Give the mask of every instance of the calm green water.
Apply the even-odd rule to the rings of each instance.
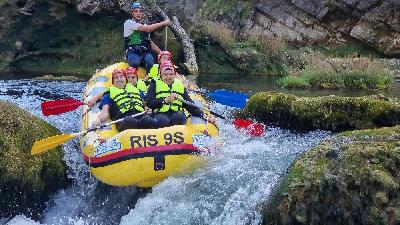
[[[289,93],[294,94],[298,96],[324,96],[328,95],[349,96],[361,96],[375,94],[383,94],[387,96],[392,97],[400,98],[400,82],[393,82],[390,89],[386,90],[373,91],[359,90],[291,90],[279,88],[276,84],[276,80],[280,77],[273,77],[250,75],[221,74],[220,74],[201,74],[195,79],[199,87],[206,88],[210,90],[221,89],[226,89],[245,92],[251,94],[258,92],[265,91],[273,91]]]

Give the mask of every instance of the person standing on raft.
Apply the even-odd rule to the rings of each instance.
[[[139,65],[144,65],[146,69],[146,75],[144,81],[148,79],[150,70],[154,63],[154,58],[151,53],[151,50],[154,50],[158,55],[161,51],[158,46],[151,41],[150,36],[150,32],[165,26],[169,26],[171,23],[169,19],[167,19],[161,22],[149,25],[143,21],[143,6],[138,2],[134,2],[131,6],[132,19],[126,20],[124,24],[124,30],[123,34],[125,39],[125,43],[126,57],[130,66],[138,69]]]

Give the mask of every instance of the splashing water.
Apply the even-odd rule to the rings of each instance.
[[[150,189],[138,189],[134,187],[118,188],[104,185],[97,181],[91,176],[81,156],[77,139],[70,141],[63,146],[64,158],[69,168],[68,175],[72,180],[71,186],[56,193],[48,203],[41,221],[33,221],[20,214],[10,220],[0,217],[0,223],[19,224],[133,224],[257,224],[261,222],[260,206],[267,199],[294,159],[329,136],[327,132],[317,131],[304,134],[297,134],[277,128],[268,128],[262,137],[252,137],[238,130],[228,121],[218,121],[220,130],[220,136],[212,145],[208,165],[192,174],[181,177],[171,177]],[[77,132],[80,128],[80,110],[56,116],[45,117],[41,115],[40,106],[41,101],[65,98],[74,98],[79,99],[86,83],[78,82],[56,82],[25,80],[0,81],[0,99],[10,101],[16,104],[35,115],[49,122],[65,133]],[[230,110],[218,104],[212,104],[213,109],[219,113],[229,114]]]

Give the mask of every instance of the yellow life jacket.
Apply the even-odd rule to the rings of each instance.
[[[143,103],[138,89],[131,84],[129,82],[125,87],[124,89],[118,88],[114,86],[110,87],[107,88],[106,92],[109,92],[111,98],[122,113],[125,113],[134,108],[135,108],[135,110],[139,112],[143,112],[144,110]]]
[[[149,78],[154,78],[159,76],[159,64],[154,64],[151,68],[149,72]]]
[[[153,65],[149,72],[149,78],[152,78],[159,77],[159,64],[153,64]],[[178,68],[175,64],[174,66],[176,70]]]
[[[143,92],[146,93],[148,88],[146,84],[143,80],[139,79],[137,82],[136,87],[138,90]]]
[[[156,83],[156,99],[163,99],[170,95],[172,93],[176,93],[178,98],[183,98],[184,89],[184,85],[180,79],[174,79],[174,81],[171,87],[171,88],[163,81],[160,79],[154,79]],[[171,110],[178,112],[178,111],[182,111],[182,102],[178,100],[174,100],[173,102],[167,104],[166,102],[161,108],[153,110],[155,111],[153,112],[160,112],[162,113]]]

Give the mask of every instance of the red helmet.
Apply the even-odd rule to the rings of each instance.
[[[127,74],[131,74],[133,73],[136,77],[137,79],[138,77],[138,71],[137,69],[132,67],[128,67],[124,72],[125,77]]]
[[[115,76],[119,74],[121,74],[125,76],[126,79],[125,73],[124,75],[124,70],[122,69],[116,68],[118,69],[114,69],[114,71],[112,73],[112,83],[114,83],[114,76]]]
[[[157,60],[160,64],[160,60],[163,55],[168,55],[170,57],[170,61],[173,62],[173,58],[172,54],[168,51],[162,51],[158,54],[157,59]]]
[[[175,76],[176,72],[175,67],[173,63],[169,61],[168,61],[161,63],[161,64],[159,68],[159,73],[161,76],[161,72],[164,70],[165,70],[169,69],[173,71],[173,72]]]

